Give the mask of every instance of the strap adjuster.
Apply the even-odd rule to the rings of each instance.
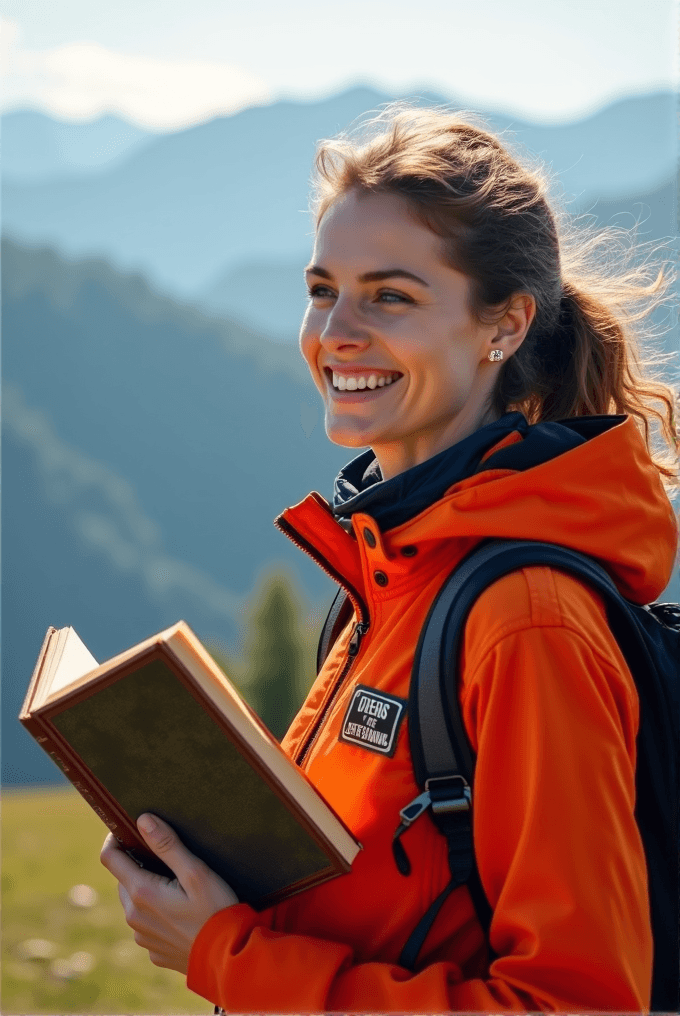
[[[471,810],[471,789],[468,783],[462,775],[457,774],[452,776],[432,777],[425,781],[426,792],[430,798],[433,815],[445,814]],[[451,785],[454,781],[457,785],[458,793],[451,793]],[[432,786],[437,783],[441,786]]]

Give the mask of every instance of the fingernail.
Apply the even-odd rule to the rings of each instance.
[[[141,831],[149,835],[153,834],[157,828],[157,824],[153,818],[149,815],[145,814],[138,819],[137,824]]]

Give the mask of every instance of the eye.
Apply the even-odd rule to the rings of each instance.
[[[322,284],[313,285],[308,287],[308,297],[311,301],[316,298],[321,299],[334,298],[334,291],[327,286]]]
[[[389,290],[381,290],[377,295],[377,299],[382,302],[390,304],[391,303],[407,303],[411,304],[415,302],[413,299],[405,294]]]

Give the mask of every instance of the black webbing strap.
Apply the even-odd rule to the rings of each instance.
[[[510,572],[534,565],[555,567],[580,576],[602,593],[608,606],[616,604],[611,610],[613,626],[620,629],[627,615],[616,587],[605,571],[592,560],[566,548],[536,541],[501,541],[489,540],[476,547],[450,574],[432,605],[420,636],[414,659],[409,702],[409,736],[415,775],[419,787],[426,788],[433,781],[445,783],[453,777],[473,783],[474,759],[467,737],[459,707],[457,669],[465,622],[473,603],[489,585]],[[474,854],[471,813],[456,813],[449,818],[433,806],[430,816],[448,841],[451,881],[432,904],[410,937],[402,952],[400,963],[412,970],[425,939],[445,900],[454,888],[466,881],[487,940],[492,911],[481,884]]]
[[[452,878],[445,888],[436,898],[430,906],[412,933],[403,949],[398,961],[399,965],[409,970],[413,970],[420,950],[443,904],[453,890],[461,884]]]
[[[322,630],[317,649],[316,669],[318,674],[333,645],[352,616],[353,610],[352,603],[342,587],[338,591],[333,601]]]

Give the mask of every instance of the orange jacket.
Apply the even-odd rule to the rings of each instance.
[[[405,524],[381,534],[371,516],[354,514],[352,537],[334,520],[324,499],[315,492],[281,516],[289,535],[354,592],[356,610],[367,610],[371,625],[349,670],[345,668],[352,623],[342,633],[283,742],[322,793],[364,845],[349,874],[302,893],[260,914],[243,903],[216,913],[201,930],[190,953],[188,988],[230,1011],[243,1013],[511,1011],[645,1011],[649,1006],[652,952],[644,852],[633,815],[638,701],[632,677],[609,630],[600,598],[578,580],[546,567],[531,567],[498,580],[474,605],[467,623],[462,656],[460,697],[466,730],[477,757],[473,803],[475,849],[481,880],[494,913],[489,938],[498,958],[491,962],[466,886],[452,892],[429,932],[414,974],[396,965],[402,947],[432,901],[449,881],[446,841],[424,815],[401,838],[413,865],[408,878],[397,871],[390,846],[401,808],[416,796],[405,722],[401,726],[393,758],[339,739],[353,689],[364,684],[406,700],[415,646],[430,604],[452,567],[483,537],[541,538],[574,547],[602,561],[628,599],[641,603],[656,598],[670,579],[677,533],[674,515],[633,418],[628,419],[558,457],[523,472],[490,468],[450,487],[445,496]],[[501,443],[523,439],[516,431]]]

